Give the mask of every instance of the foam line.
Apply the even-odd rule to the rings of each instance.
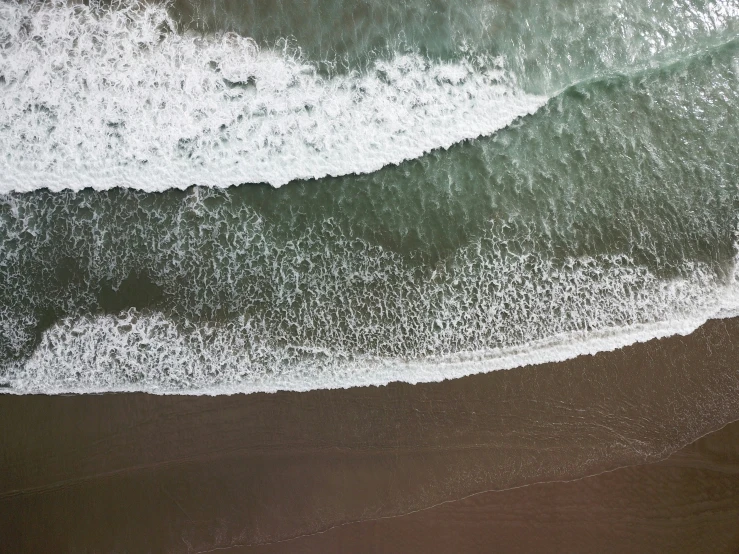
[[[570,329],[550,336],[531,336],[509,346],[437,355],[406,357],[355,354],[346,349],[307,344],[291,345],[273,335],[256,320],[243,317],[224,325],[171,320],[161,313],[141,313],[134,309],[119,314],[66,318],[47,330],[33,356],[6,368],[2,392],[20,394],[95,393],[117,391],[139,391],[157,394],[226,394],[344,388],[359,386],[379,386],[398,381],[412,383],[442,381],[467,375],[568,359],[576,356],[612,350],[634,343],[675,334],[689,334],[710,318],[732,316],[739,312],[739,285],[734,274],[727,283],[710,284],[700,275],[663,283],[643,274],[633,293],[624,298],[613,291],[604,298],[597,282],[587,283],[580,271],[566,281],[580,281],[580,296],[589,299],[584,313],[572,313],[569,317],[591,319],[592,329],[580,324],[569,325]],[[633,310],[649,320],[622,325],[598,324],[597,320],[608,321],[607,305],[616,311]],[[453,329],[448,327],[455,317],[451,309],[435,318],[437,332],[468,333],[465,326]],[[527,329],[510,329],[514,335],[525,334]],[[654,298],[653,306],[643,298]]]
[[[396,54],[392,59],[375,61],[367,70],[326,78],[318,73],[316,64],[303,59],[293,50],[273,51],[260,49],[253,40],[233,33],[207,37],[179,31],[164,7],[128,2],[114,9],[67,5],[63,2],[19,4],[13,2],[0,5],[0,91],[0,171],[4,175],[0,193],[48,188],[63,189],[130,187],[151,191],[200,185],[223,187],[235,184],[266,182],[278,187],[292,180],[370,172],[464,140],[490,134],[540,107],[547,99],[522,93],[500,59],[463,59],[455,63],[432,62],[414,54]]]
[[[724,317],[727,313],[718,312],[711,315],[667,322],[641,324],[589,333],[570,333],[518,347],[469,354],[451,359],[432,359],[409,361],[393,359],[362,359],[318,365],[307,364],[284,372],[248,374],[248,354],[231,348],[221,349],[228,343],[233,347],[234,337],[218,336],[217,345],[204,352],[188,348],[189,339],[178,334],[177,326],[159,314],[140,318],[140,326],[122,332],[145,333],[156,327],[168,339],[160,344],[128,344],[140,353],[146,346],[160,349],[158,353],[146,360],[150,363],[164,362],[169,371],[147,373],[147,369],[135,361],[133,356],[123,359],[96,360],[95,366],[88,363],[101,354],[100,345],[104,341],[110,346],[113,335],[121,335],[120,322],[110,316],[73,322],[67,320],[49,331],[39,351],[0,390],[2,394],[75,394],[115,392],[143,392],[154,394],[214,395],[347,388],[361,386],[383,386],[393,382],[421,383],[442,381],[490,371],[512,369],[523,366],[563,361],[579,356],[614,350],[632,344],[669,336],[690,334],[712,317]],[[209,365],[193,363],[198,359],[221,363],[233,371],[215,378]],[[111,371],[111,365],[117,365],[117,371]]]

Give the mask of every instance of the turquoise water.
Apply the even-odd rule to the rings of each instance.
[[[738,299],[735,276],[739,158],[739,3],[490,3],[280,2],[270,4],[233,2],[179,3],[145,8],[131,3],[92,7],[4,3],[0,20],[0,101],[5,109],[0,125],[6,180],[0,187],[0,378],[9,392],[138,390],[201,393],[332,387],[439,379],[569,356],[693,328],[707,318],[735,312]]]

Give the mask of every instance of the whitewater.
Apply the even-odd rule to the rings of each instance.
[[[284,40],[281,50],[260,48],[253,40],[229,31],[213,37],[179,32],[165,6],[126,4],[119,10],[60,4],[43,5],[7,3],[0,5],[0,88],[0,148],[4,153],[0,165],[4,177],[0,192],[27,191],[43,187],[53,190],[124,186],[153,191],[197,185],[221,187],[244,183],[268,183],[277,187],[294,180],[370,172],[464,140],[484,136],[539,108],[547,98],[521,92],[501,59],[472,56],[455,63],[432,62],[410,51],[340,75],[320,75],[317,63],[302,59],[299,49]]]
[[[498,370],[509,370],[524,366],[559,362],[579,356],[614,350],[632,344],[675,335],[689,335],[709,319],[739,316],[739,286],[722,292],[713,309],[691,314],[689,318],[649,324],[642,324],[592,332],[575,332],[528,343],[524,346],[457,354],[446,358],[429,358],[418,360],[364,358],[347,360],[350,356],[328,351],[309,352],[321,360],[290,364],[288,369],[278,366],[268,369],[258,364],[243,349],[246,343],[236,333],[203,327],[192,333],[181,333],[177,325],[160,314],[141,316],[134,313],[63,322],[48,331],[36,352],[26,363],[11,370],[0,392],[14,394],[75,394],[117,392],[145,392],[153,394],[208,395],[267,393],[386,385],[395,382],[417,383],[435,382]],[[273,360],[294,358],[294,352],[285,351],[265,353]]]

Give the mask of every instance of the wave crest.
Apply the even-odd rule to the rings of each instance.
[[[281,51],[260,49],[253,40],[231,33],[210,37],[179,31],[164,7],[128,2],[114,9],[54,3],[6,4],[0,7],[0,36],[5,47],[0,50],[0,148],[4,153],[0,167],[6,178],[0,192],[91,187],[100,189],[121,186],[152,190],[193,185],[224,186],[249,182],[266,182],[278,187],[292,180],[369,172],[463,140],[489,134],[543,105],[545,98],[521,93],[501,59],[469,58],[453,63],[432,62],[414,53],[398,54],[390,60],[377,60],[365,71],[327,77],[320,74],[317,66],[286,47]]]

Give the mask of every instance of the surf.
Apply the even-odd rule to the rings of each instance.
[[[57,3],[42,7],[13,3],[0,5],[0,33],[5,43],[0,53],[2,88],[0,99],[0,169],[5,176],[0,192],[121,187],[153,191],[197,185],[223,187],[243,183],[267,183],[278,187],[292,180],[370,172],[464,140],[490,134],[541,106],[546,98],[522,92],[500,58],[472,57],[455,62],[431,61],[414,52],[398,53],[391,58],[374,60],[367,69],[329,76],[320,74],[317,62],[302,59],[298,49],[267,50],[248,38],[230,32],[211,36],[180,32],[164,6],[129,4],[115,10]]]
[[[36,121],[34,133],[19,134],[7,153],[11,174],[0,197],[0,381],[5,392],[99,392],[117,390],[202,394],[326,388],[437,380],[565,358],[693,329],[705,320],[736,311],[737,194],[736,166],[737,42],[730,30],[629,64],[611,59],[560,73],[565,87],[545,86],[533,111],[490,133],[439,147],[454,125],[439,125],[442,117],[496,127],[496,112],[478,96],[457,98],[465,90],[493,91],[507,107],[532,85],[515,56],[475,58],[472,49],[454,59],[428,59],[419,50],[372,57],[368,65],[328,73],[289,48],[273,50],[237,34],[188,34],[167,21],[168,12],[156,6],[96,13],[89,8],[50,4],[59,14],[61,51],[75,53],[58,73],[46,72],[56,58],[13,56],[15,73],[2,70],[10,123],[1,132]],[[190,186],[201,171],[208,185],[244,165],[273,174],[275,184],[290,180],[290,186]],[[47,126],[72,124],[69,136],[85,138],[80,120],[106,129],[83,142],[50,149]],[[403,138],[373,143],[374,137],[395,137],[398,109],[410,142],[430,145],[431,151],[394,164],[387,161],[403,155]],[[51,52],[30,18],[10,25],[29,53]],[[18,91],[41,91],[57,77],[79,96],[43,96],[43,102],[12,101]],[[295,171],[313,171],[333,150],[346,154],[337,164],[339,176],[292,180]],[[233,135],[253,124],[263,160],[235,153]],[[276,143],[258,134],[278,121],[316,122],[296,131],[287,124]],[[259,95],[260,83],[272,87],[270,111],[243,113]],[[194,68],[195,88],[177,85],[176,59]],[[207,138],[181,141],[171,98],[182,104],[181,127]],[[301,158],[290,149],[310,135],[327,138]],[[307,89],[316,92],[310,111],[304,103]],[[154,145],[160,149],[144,160],[136,156]],[[346,113],[328,113],[344,97]],[[112,116],[133,109],[131,121]],[[105,58],[113,44],[124,54]],[[362,163],[383,165],[363,174]],[[44,179],[54,167],[55,185]],[[487,116],[473,115],[484,103]],[[103,107],[89,110],[91,97]],[[131,152],[136,162],[120,165]],[[28,7],[2,4],[23,13]],[[427,92],[431,103],[416,103]],[[130,40],[144,28],[141,41]]]

